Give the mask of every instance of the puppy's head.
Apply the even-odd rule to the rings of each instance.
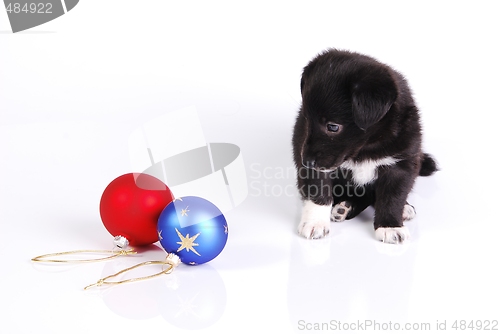
[[[398,95],[397,86],[389,68],[373,59],[362,55],[345,51],[330,50],[319,55],[308,64],[304,69],[301,81],[302,105],[300,112],[306,123],[307,134],[301,148],[302,164],[306,167],[326,171],[333,170],[350,158],[354,158],[373,133],[378,130],[381,121],[396,100]]]

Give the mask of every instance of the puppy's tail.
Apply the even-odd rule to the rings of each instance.
[[[439,169],[436,162],[429,154],[425,153],[424,152],[421,167],[419,174],[421,176],[429,176],[433,174],[435,172],[439,170]]]

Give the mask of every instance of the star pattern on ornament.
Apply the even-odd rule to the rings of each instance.
[[[181,210],[181,216],[188,216],[187,212],[191,211],[189,210],[188,209],[189,206],[186,206],[186,208]]]
[[[200,244],[194,242],[196,239],[201,233],[201,232],[197,234],[192,237],[189,237],[189,234],[186,234],[186,236],[184,236],[175,228],[176,231],[181,241],[176,243],[180,245],[181,246],[177,249],[177,253],[184,249],[186,249],[187,252],[191,251],[196,254],[196,255],[201,256],[196,250],[194,247],[199,245]]]
[[[224,225],[224,233],[227,234],[228,234],[228,226],[226,225]]]
[[[162,232],[162,230],[160,230],[159,232],[158,230],[158,235],[159,241],[163,240],[163,238],[161,234]]]

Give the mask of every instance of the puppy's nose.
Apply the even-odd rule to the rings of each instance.
[[[307,168],[312,169],[316,167],[316,161],[313,159],[309,159],[307,160],[306,160],[302,162],[303,166]]]

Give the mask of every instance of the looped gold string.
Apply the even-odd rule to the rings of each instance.
[[[112,250],[82,250],[54,253],[42,255],[33,258],[30,260],[35,262],[56,263],[81,263],[98,262],[107,260],[115,258],[119,256],[124,256],[132,254],[138,254],[133,249],[129,249],[125,250],[123,249],[118,251]],[[105,257],[94,259],[79,259],[81,260],[73,259],[66,260],[54,259],[47,259],[47,258],[67,255],[76,254],[80,254],[83,253],[94,253],[107,254],[111,253],[113,255]]]
[[[141,281],[153,278],[164,274],[168,274],[172,272],[175,267],[180,263],[180,259],[174,254],[169,254],[165,261],[149,261],[138,264],[120,271],[116,273],[100,279],[96,283],[88,285],[83,289],[86,290],[92,287],[106,285],[116,285],[133,282]],[[134,278],[129,279],[120,281],[106,281],[111,278],[116,277],[124,273],[138,268],[146,265],[162,265],[162,271],[158,272],[158,273],[146,276]],[[168,265],[168,269],[163,269],[164,265]]]

